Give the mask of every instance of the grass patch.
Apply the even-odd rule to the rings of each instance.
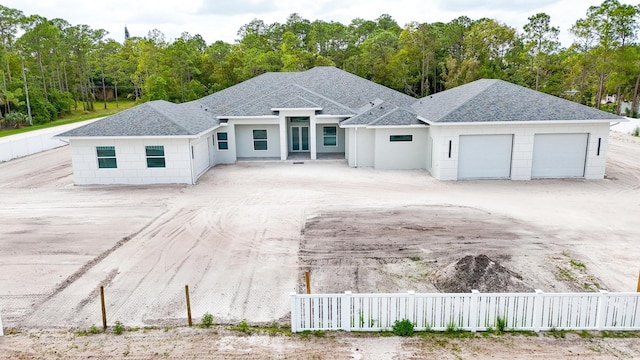
[[[580,269],[586,270],[586,266],[583,262],[573,259],[570,260],[570,265],[573,267]]]
[[[640,338],[640,331],[601,331],[600,334],[602,338]]]
[[[421,259],[421,257],[417,256],[411,256],[408,258],[412,261],[420,261]]]
[[[75,333],[78,336],[85,336],[98,334],[103,332],[102,330],[97,328],[96,325],[91,325],[89,329],[87,330],[80,330]]]
[[[96,103],[97,109],[93,111],[73,110],[68,114],[63,115],[60,119],[44,124],[23,127],[18,129],[2,130],[0,132],[0,137],[12,135],[63,125],[97,118],[112,115],[123,110],[130,108],[138,104],[132,100],[120,100],[119,102],[118,109],[115,108],[115,102],[107,102],[107,108],[106,110],[102,108],[102,103]]]
[[[549,330],[548,334],[556,338],[565,338],[566,336],[566,332],[568,331],[561,329],[557,329],[554,327]]]

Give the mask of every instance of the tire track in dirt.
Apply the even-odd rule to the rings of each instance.
[[[70,276],[64,280],[47,296],[43,302],[46,302],[67,288],[76,281],[115,251],[127,243],[153,224],[169,211],[165,211],[159,215],[138,231],[121,239],[114,246],[103,252],[85,264],[78,270]]]

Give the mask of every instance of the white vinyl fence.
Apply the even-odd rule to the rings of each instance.
[[[342,294],[291,294],[291,332],[314,330],[374,331],[391,330],[396,320],[409,319],[418,331],[423,330],[443,331],[450,328],[472,331],[484,331],[490,328],[496,328],[497,318],[506,322],[506,329],[541,331],[554,329],[575,330],[640,330],[640,293],[610,293],[603,291],[596,293],[544,293],[537,289],[535,293],[480,293],[474,290],[470,293],[445,294],[441,293],[353,294],[349,292]]]

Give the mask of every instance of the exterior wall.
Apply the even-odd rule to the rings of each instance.
[[[232,164],[236,162],[236,151],[235,130],[235,126],[224,126],[215,130],[212,135],[213,140],[213,157],[214,165],[221,164]],[[228,149],[224,150],[219,149],[217,133],[227,133],[227,141]]]
[[[262,124],[248,125],[242,125],[236,124],[235,127],[236,153],[238,158],[247,157],[275,157],[280,158],[280,130],[279,125],[266,125]],[[267,130],[267,150],[254,150],[253,139],[253,130]]]
[[[74,181],[76,185],[99,184],[142,184],[175,183],[193,184],[189,139],[156,139],[150,138],[148,139],[133,139],[95,140],[71,139],[72,162],[74,173]],[[166,168],[147,168],[145,149],[146,145],[164,145]],[[98,168],[96,146],[115,146],[117,168],[110,169]]]
[[[190,152],[192,159],[192,178],[196,179],[203,175],[214,163],[212,155],[212,136],[211,132],[203,135],[197,139],[192,139],[190,142]],[[206,169],[198,173],[197,170],[195,155],[193,152],[197,146],[203,146],[203,143],[205,143],[207,147],[207,151],[208,165]]]
[[[351,167],[374,167],[375,130],[362,127],[358,128],[346,128],[346,137],[345,142],[347,143],[346,152],[347,152],[346,157],[348,160],[348,165]]]
[[[375,154],[374,167],[377,169],[425,169],[429,154],[428,141],[429,130],[426,128],[375,128]],[[390,135],[412,135],[412,141],[390,142]]]
[[[340,128],[337,123],[335,124],[318,124],[316,130],[316,135],[317,153],[340,153],[345,152],[345,129]],[[337,126],[337,146],[324,146],[323,127],[327,126]]]
[[[432,126],[430,129],[433,140],[433,149],[431,175],[440,180],[457,180],[459,140],[459,135],[502,134],[514,134],[512,154],[511,180],[530,180],[533,154],[534,134],[555,133],[589,133],[585,173],[585,179],[604,179],[608,143],[609,123],[577,123],[575,124],[521,124],[507,125],[503,124],[489,125],[468,125]],[[601,139],[599,156],[598,153],[598,139]],[[451,157],[449,157],[449,141],[451,141]]]

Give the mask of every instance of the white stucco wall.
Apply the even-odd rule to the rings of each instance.
[[[358,128],[346,128],[346,135],[349,139],[344,142],[348,142],[347,150],[348,154],[347,157],[349,166],[354,167],[374,167],[375,149],[375,129],[369,129],[362,127]]]
[[[511,175],[511,180],[531,180],[531,173],[534,138],[535,134],[554,133],[589,133],[588,145],[585,170],[585,179],[600,179],[604,177],[608,144],[609,124],[605,123],[545,124],[531,124],[461,125],[431,126],[430,130],[433,141],[433,150],[431,175],[440,180],[458,180],[458,161],[459,135],[504,134],[514,134],[513,141]],[[597,155],[598,139],[601,139],[600,154]],[[451,157],[449,157],[449,144],[451,140]]]
[[[193,183],[191,168],[190,144],[188,139],[114,139],[110,140],[92,139],[88,140],[80,139],[70,139],[75,184],[79,185],[96,184],[145,184],[168,183],[180,183],[189,184]],[[166,168],[147,168],[146,161],[145,146],[160,145],[164,146]],[[117,168],[109,169],[98,168],[96,146],[115,146]]]
[[[316,135],[317,153],[340,153],[345,152],[345,129],[339,128],[338,123],[334,124],[318,124],[316,130]],[[324,146],[323,128],[327,126],[335,126],[337,129],[337,146]]]
[[[213,153],[214,165],[221,164],[232,164],[236,162],[236,154],[235,131],[235,126],[224,126],[215,130],[212,135],[214,144],[213,149]],[[217,133],[227,133],[227,139],[228,149],[224,150],[219,149]]]
[[[241,125],[237,124],[235,127],[236,153],[238,158],[249,157],[247,158],[258,157],[275,157],[280,158],[280,130],[279,125],[258,124],[252,125]],[[253,137],[253,130],[267,130],[267,150],[254,150]]]
[[[405,128],[375,128],[375,150],[374,167],[377,169],[424,169],[426,165],[429,150],[428,145],[428,128]],[[390,135],[412,135],[412,141],[390,142]]]

